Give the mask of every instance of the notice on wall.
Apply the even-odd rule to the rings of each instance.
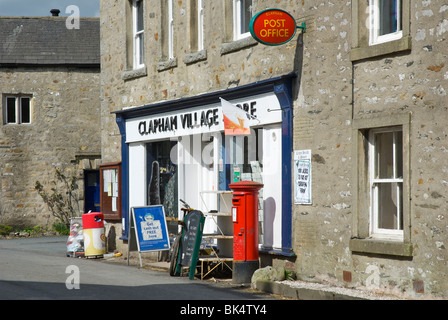
[[[311,150],[295,150],[294,153],[294,204],[312,204],[311,171]]]

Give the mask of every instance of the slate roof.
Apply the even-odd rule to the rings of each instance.
[[[80,29],[68,29],[66,26],[67,17],[0,17],[0,66],[18,66],[29,65],[36,66],[40,65],[51,66],[56,66],[99,67],[100,61],[100,22],[99,18],[80,18]]]

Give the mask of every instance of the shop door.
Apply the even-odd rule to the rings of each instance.
[[[84,176],[84,184],[85,188],[84,192],[85,196],[85,211],[86,213],[90,211],[95,212],[100,212],[100,190],[99,175],[99,171],[95,170],[96,171],[85,171]]]
[[[265,155],[263,158],[263,182],[264,186],[263,191],[263,247],[282,249],[282,133],[280,125],[264,126],[263,133],[263,151]]]

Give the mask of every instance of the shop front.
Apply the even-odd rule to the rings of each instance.
[[[260,192],[259,231],[260,250],[286,255],[292,254],[291,245],[291,193],[292,133],[292,84],[295,76],[289,75],[227,90],[127,109],[115,112],[122,139],[122,189],[121,210],[125,214],[133,207],[163,204],[168,221],[181,218],[180,199],[185,200],[191,207],[206,212],[218,212],[231,205],[231,194],[229,184],[242,180],[251,180],[263,183],[264,187]],[[233,135],[225,131],[221,98],[250,113],[250,135]],[[203,234],[215,234],[220,227],[216,222],[216,217],[207,217]],[[129,225],[129,216],[122,214],[123,240],[128,239]],[[222,195],[230,195],[227,199]]]

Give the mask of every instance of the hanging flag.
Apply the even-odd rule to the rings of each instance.
[[[256,118],[245,111],[220,97],[221,101],[222,110],[224,119],[225,135],[250,135],[250,120]]]

